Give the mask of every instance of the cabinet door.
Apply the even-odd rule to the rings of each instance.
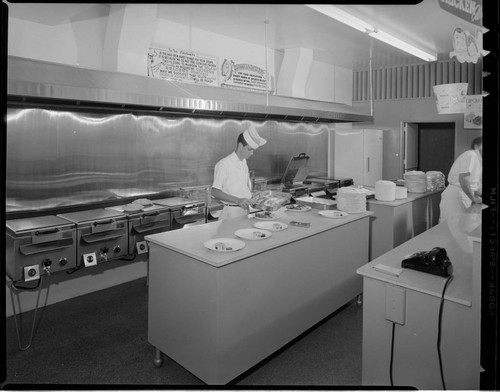
[[[364,179],[364,130],[336,130],[334,143],[335,145],[334,164],[334,178],[340,177],[352,178],[355,185],[363,185]]]
[[[364,179],[362,185],[369,186],[375,186],[376,181],[381,180],[383,176],[383,130],[367,129],[364,132]]]

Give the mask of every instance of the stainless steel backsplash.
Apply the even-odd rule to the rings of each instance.
[[[213,168],[217,161],[234,150],[238,134],[246,129],[251,121],[177,118],[143,115],[48,110],[36,108],[8,108],[7,119],[7,146],[6,191],[7,212],[41,210],[63,206],[81,205],[134,196],[141,196],[177,190],[181,187],[211,184],[213,177]],[[268,142],[256,151],[248,162],[249,168],[255,170],[256,176],[272,179],[281,177],[290,158],[304,152],[310,156],[309,165],[311,173],[326,175],[328,162],[328,124],[285,123],[273,121],[254,122],[259,132]]]

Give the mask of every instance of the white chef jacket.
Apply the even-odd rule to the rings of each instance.
[[[454,162],[448,176],[448,185],[441,195],[440,210],[440,222],[452,216],[462,212],[472,204],[471,200],[461,188],[459,181],[459,173],[470,173],[470,187],[473,192],[482,189],[482,158],[480,154],[477,150],[468,150],[461,154]]]
[[[226,193],[239,198],[246,198],[250,199],[252,197],[252,193],[250,189],[250,177],[246,159],[240,160],[234,151],[231,154],[222,159],[215,165],[214,172],[214,178],[212,186]],[[230,217],[234,217],[246,215],[247,211],[237,206],[231,206],[228,208],[228,203],[224,202],[225,206],[219,219],[224,219]]]

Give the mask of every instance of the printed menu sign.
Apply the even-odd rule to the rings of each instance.
[[[437,108],[438,114],[464,113],[466,108],[466,100],[468,85],[468,83],[454,83],[450,84],[437,85],[433,86],[433,91],[437,99]]]
[[[213,56],[201,55],[190,51],[171,48],[162,49],[154,48],[149,48],[147,70],[149,76],[161,79],[166,79],[179,82],[200,84],[214,86],[218,86],[218,58]]]
[[[231,60],[225,59],[222,64],[221,69],[221,74],[222,78],[220,86],[221,87],[246,90],[257,92],[266,92],[266,90],[273,91],[273,80],[271,79],[268,86],[266,82],[266,78],[267,72],[261,68],[251,64],[237,64]]]
[[[464,115],[464,129],[481,129],[483,121],[482,106],[483,99],[482,95],[470,95],[466,97],[466,109]]]

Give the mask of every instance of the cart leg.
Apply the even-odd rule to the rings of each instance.
[[[363,294],[359,294],[356,299],[356,304],[357,306],[361,306],[363,302]]]
[[[155,357],[153,362],[156,367],[161,367],[163,362],[162,353],[158,348],[156,348]]]

